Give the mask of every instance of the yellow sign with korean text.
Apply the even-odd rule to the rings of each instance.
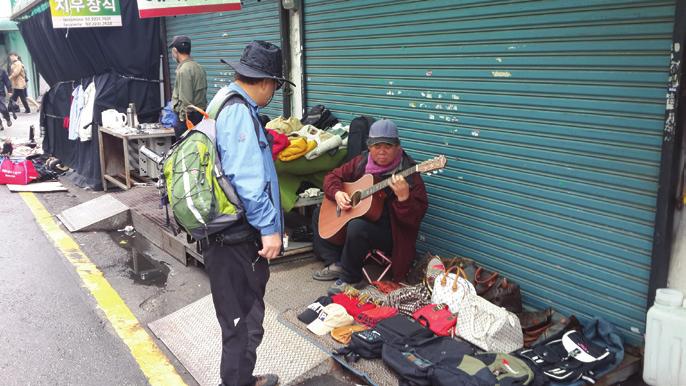
[[[81,28],[104,27],[122,27],[121,10],[119,0],[49,0],[51,14],[52,18],[53,28]]]

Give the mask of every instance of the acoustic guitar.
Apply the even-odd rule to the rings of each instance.
[[[335,244],[341,245],[345,240],[345,232],[347,223],[353,219],[363,217],[373,222],[378,220],[382,214],[385,197],[384,189],[390,185],[391,177],[374,184],[374,177],[370,174],[366,174],[356,181],[343,184],[343,191],[350,196],[352,209],[346,210],[341,209],[334,200],[330,200],[325,196],[323,200],[319,215],[319,233],[322,238]],[[445,167],[447,160],[443,154],[415,165],[397,174],[406,177],[415,173],[423,173],[436,172]]]

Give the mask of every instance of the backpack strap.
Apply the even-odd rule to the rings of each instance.
[[[238,103],[245,105],[250,111],[251,109],[247,102],[245,98],[239,93],[235,91],[231,91],[224,100],[217,111],[215,116],[215,120],[218,119],[221,112],[225,107]],[[259,143],[259,132],[261,128],[260,122],[256,119],[254,115],[251,111],[251,119],[252,119],[256,136]],[[265,132],[265,136],[269,143],[269,138]],[[268,144],[271,146],[271,143]]]

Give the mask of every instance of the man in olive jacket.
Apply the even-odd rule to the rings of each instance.
[[[351,210],[351,200],[349,195],[342,190],[344,182],[354,182],[365,174],[372,174],[377,181],[391,177],[391,182],[385,190],[386,195],[383,212],[380,219],[376,223],[363,218],[355,218],[346,225],[346,239],[341,247],[319,237],[318,224],[314,223],[314,251],[326,264],[323,269],[314,273],[313,278],[317,280],[337,280],[328,293],[340,292],[348,283],[357,286],[362,284],[363,257],[372,249],[378,249],[391,254],[393,277],[394,281],[402,281],[407,274],[416,255],[416,242],[421,222],[428,208],[428,199],[424,183],[420,175],[415,173],[405,178],[397,173],[413,166],[416,162],[401,148],[397,128],[394,121],[383,119],[374,123],[370,129],[368,143],[368,152],[364,152],[326,175],[324,182],[324,192],[327,198],[336,202],[340,210]],[[319,213],[313,214],[313,222],[317,221]]]
[[[172,107],[177,114],[179,119],[179,124],[175,129],[178,138],[186,129],[186,116],[194,124],[198,123],[202,120],[203,116],[195,110],[188,112],[186,107],[193,105],[204,110],[207,106],[207,82],[205,70],[190,56],[191,50],[191,41],[189,37],[185,36],[175,36],[170,46],[172,50],[172,56],[178,64],[172,96]]]

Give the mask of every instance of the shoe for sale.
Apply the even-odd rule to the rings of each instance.
[[[550,307],[542,311],[524,312],[517,315],[520,321],[520,324],[523,331],[533,331],[537,330],[546,325],[550,324],[553,314],[553,309]]]
[[[291,241],[299,242],[303,242],[312,241],[313,236],[313,232],[305,224],[294,229],[291,233],[289,237]]]
[[[278,385],[278,376],[275,374],[263,374],[265,375],[256,376],[256,379],[255,386],[274,386]]]

